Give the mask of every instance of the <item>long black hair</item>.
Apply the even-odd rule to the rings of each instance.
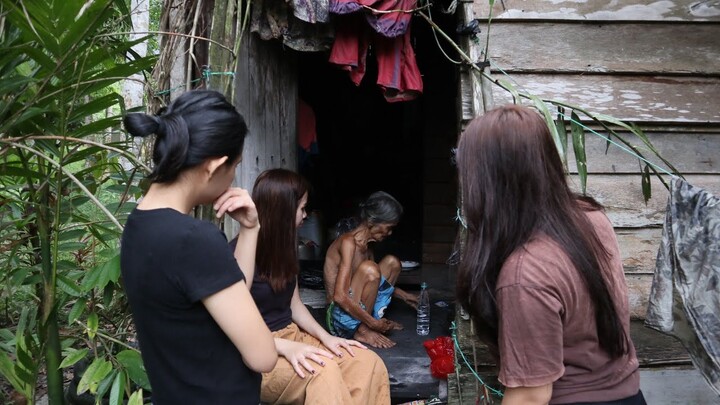
[[[241,156],[245,137],[248,131],[246,123],[240,113],[226,99],[221,93],[209,90],[192,90],[181,95],[156,116],[139,113],[131,113],[126,115],[123,120],[126,129],[132,136],[145,137],[152,134],[156,135],[152,156],[154,167],[148,178],[155,183],[172,183],[182,171],[200,164],[207,158],[228,156],[227,164],[233,164]]]
[[[299,264],[297,254],[297,236],[296,215],[300,201],[305,194],[309,192],[310,186],[306,179],[297,173],[286,169],[277,168],[267,170],[261,173],[255,181],[252,193],[252,198],[256,205],[261,226],[258,238],[256,260],[257,266],[256,277],[269,283],[273,291],[277,292],[281,290],[299,274]]]
[[[498,331],[498,319],[495,292],[498,276],[503,264],[514,251],[520,248],[538,231],[546,234],[563,248],[586,284],[593,304],[600,346],[614,358],[628,352],[627,338],[601,270],[608,264],[609,256],[594,231],[584,211],[603,209],[596,201],[586,198],[584,203],[568,188],[564,168],[546,123],[539,114],[527,107],[511,105],[497,108],[473,120],[462,135],[458,143],[457,162],[467,229],[467,237],[458,274],[457,294],[460,302],[470,313],[475,322],[477,335],[492,347],[497,349]]]

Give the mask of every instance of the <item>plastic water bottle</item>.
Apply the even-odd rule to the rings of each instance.
[[[421,285],[421,289],[418,302],[417,311],[417,319],[416,330],[418,335],[424,336],[429,334],[430,326],[430,302],[428,293],[427,289],[427,285],[424,281]]]

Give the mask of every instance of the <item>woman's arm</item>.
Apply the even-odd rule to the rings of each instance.
[[[216,322],[230,339],[241,354],[244,362],[251,369],[257,372],[269,372],[274,368],[277,360],[277,353],[274,341],[270,331],[263,320],[245,283],[238,282],[203,299],[203,304]]]
[[[245,277],[247,285],[251,287],[254,276],[255,266],[255,254],[260,226],[258,225],[254,228],[241,228],[238,234],[236,247],[234,251],[234,256]]]
[[[552,396],[552,383],[537,387],[525,387],[505,388],[502,405],[541,405],[548,404]]]
[[[219,219],[226,213],[241,224],[237,238],[237,242],[234,253],[237,262],[246,279],[247,286],[251,286],[254,277],[256,248],[260,226],[256,207],[247,190],[240,188],[230,188],[217,199],[214,203],[214,208],[216,211],[216,215]]]

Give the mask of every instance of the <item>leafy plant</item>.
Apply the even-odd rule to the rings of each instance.
[[[63,370],[86,358],[90,362],[77,389],[101,396],[108,391],[115,404],[127,397],[142,401],[142,391],[132,392],[135,387],[149,388],[137,350],[127,341],[131,320],[119,283],[118,241],[124,218],[133,206],[131,200],[139,195],[134,169],[124,170],[120,157],[141,166],[125,142],[106,142],[119,127],[125,103],[117,91],[118,83],[133,74],[150,70],[154,58],[138,58],[131,49],[135,43],[112,33],[128,31],[130,14],[126,0],[0,0],[0,119],[0,273],[7,325],[17,324],[16,330],[0,329],[0,372],[16,390],[34,404],[39,374],[45,372],[50,404],[63,404]],[[31,304],[22,308],[7,308],[14,299]]]

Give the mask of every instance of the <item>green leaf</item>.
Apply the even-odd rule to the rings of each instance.
[[[85,349],[74,350],[70,351],[60,364],[59,368],[66,368],[71,366],[78,362],[86,357],[89,351]]]
[[[147,390],[150,390],[150,385],[141,355],[137,351],[131,350],[124,350],[116,356],[117,360],[121,363],[131,380],[141,387]]]
[[[77,195],[79,196],[75,196],[71,199],[71,203],[73,207],[77,208],[85,204],[91,200],[90,198],[84,195]]]
[[[21,268],[17,268],[12,275],[11,280],[12,285],[25,285],[28,276],[32,268],[26,267]]]
[[[24,123],[29,121],[38,119],[38,115],[39,116],[47,112],[47,110],[42,108],[34,107],[26,107],[17,119],[13,120],[9,120],[4,123],[0,123],[0,133],[5,132],[10,132],[11,126],[19,126]]]
[[[58,241],[74,240],[78,240],[83,237],[87,232],[83,229],[75,229],[73,230],[65,230],[58,233]],[[74,197],[73,201],[78,198],[79,197]]]
[[[0,168],[0,175],[4,176],[13,177],[21,177],[27,179],[38,179],[42,177],[42,174],[36,171],[32,170],[28,170],[22,167],[9,165],[10,164],[3,164]]]
[[[104,271],[108,273],[108,279],[114,283],[117,283],[121,274],[120,257],[119,251],[112,259],[108,261],[104,267]]]
[[[68,324],[73,324],[82,314],[85,311],[87,304],[86,300],[83,298],[79,298],[73,305],[68,315]]]
[[[567,153],[567,143],[568,139],[566,126],[566,122],[564,116],[564,110],[560,109],[557,120],[555,123],[560,141],[563,149],[563,154],[564,158],[563,161],[563,165],[566,171],[568,170]]]
[[[96,398],[105,398],[107,393],[110,389],[115,378],[119,374],[118,370],[113,369],[106,377],[102,379],[99,384],[96,393]]]
[[[94,311],[89,314],[87,321],[87,332],[88,336],[92,339],[96,336],[98,328],[98,317],[97,313]]]
[[[573,142],[573,148],[575,153],[576,165],[580,181],[582,194],[586,195],[587,174],[587,163],[585,145],[585,136],[584,129],[581,125],[579,119],[574,111],[571,116],[571,130]]]
[[[85,243],[74,241],[66,241],[68,242],[63,242],[58,244],[58,250],[61,252],[78,252],[76,251],[84,250],[87,246],[87,244]]]
[[[89,291],[93,289],[104,289],[107,284],[111,281],[115,282],[119,279],[120,273],[120,257],[118,252],[114,257],[102,264],[90,270],[83,281],[82,286],[84,291]]]
[[[15,372],[14,364],[6,353],[0,350],[0,373],[8,380],[15,390],[24,394],[27,398],[28,388],[28,384],[23,381]]]
[[[87,271],[85,276],[83,279],[81,286],[83,291],[88,292],[99,286],[98,285],[98,281],[101,275],[101,271],[100,270],[101,266],[96,266],[96,267]]]
[[[34,378],[34,374],[16,363],[13,368],[14,373],[22,385],[26,385],[31,386],[35,384],[36,379]]]
[[[510,92],[513,98],[513,103],[518,105],[521,104],[521,100],[522,100],[515,86],[509,82],[503,79],[498,79],[498,83],[509,92]]]
[[[127,405],[143,405],[143,390],[141,389],[134,392],[133,393],[130,397],[128,401]]]
[[[112,370],[112,364],[104,359],[96,358],[84,372],[78,384],[77,393],[79,395],[89,390],[92,394],[96,392],[99,384]]]
[[[110,391],[109,401],[109,405],[122,405],[125,391],[126,375],[124,371],[119,371],[115,377]]]
[[[78,2],[73,20],[74,24],[68,24],[67,31],[62,37],[62,42],[58,45],[64,50],[69,50],[73,49],[74,41],[91,41],[90,36],[97,32],[100,26],[111,18],[112,14],[108,8],[111,4],[113,0],[96,0],[85,4],[81,9]]]
[[[18,363],[16,365],[20,365],[26,370],[30,371],[35,370],[37,366],[34,361],[32,357],[32,353],[27,353],[29,352],[19,345],[16,345],[16,354]]]
[[[69,295],[73,297],[78,297],[82,295],[82,291],[75,281],[68,278],[61,274],[56,275],[57,284],[58,288]]]
[[[103,305],[106,307],[110,307],[115,290],[115,287],[111,284],[107,284],[103,291]]]
[[[110,117],[96,120],[86,125],[81,126],[81,127],[74,131],[74,135],[79,138],[83,138],[89,135],[98,134],[102,133],[109,128],[115,127],[120,124],[121,118],[119,117]]]
[[[552,116],[544,101],[539,98],[535,96],[530,95],[530,97],[538,111],[543,115],[548,126],[551,136],[554,141],[556,147],[560,156],[564,160],[566,159],[565,152],[563,146]]]
[[[645,204],[652,197],[651,190],[650,167],[646,164],[643,171],[641,178],[642,191]]]

